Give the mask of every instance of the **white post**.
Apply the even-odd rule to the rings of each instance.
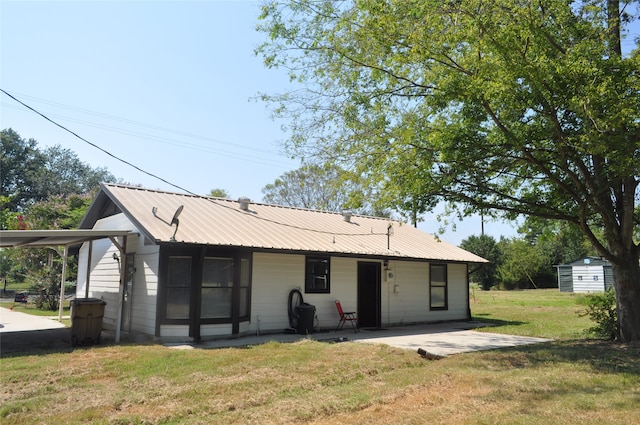
[[[114,244],[119,250],[120,254],[120,259],[119,263],[120,269],[120,277],[119,286],[118,301],[116,321],[115,342],[116,344],[120,342],[121,333],[122,315],[123,308],[124,288],[125,283],[126,261],[126,253],[127,237],[126,234],[123,238],[123,243],[119,244],[115,238],[110,238]]]
[[[62,273],[60,290],[59,307],[59,311],[58,320],[60,321],[62,320],[63,308],[65,293],[66,270],[67,266],[68,246],[64,246],[64,252],[62,258],[63,262],[62,267]]]

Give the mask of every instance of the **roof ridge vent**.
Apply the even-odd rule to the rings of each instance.
[[[342,211],[343,219],[346,222],[350,222],[353,214],[351,210],[344,210]]]
[[[251,202],[250,198],[246,197],[247,196],[243,196],[238,199],[239,207],[240,209],[244,211],[248,211],[249,210],[250,202]]]

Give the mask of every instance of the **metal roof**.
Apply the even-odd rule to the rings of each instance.
[[[123,236],[131,234],[130,230],[85,230],[0,230],[0,247],[40,247],[73,246],[92,240]]]
[[[611,266],[611,263],[607,259],[600,257],[596,257],[590,256],[592,257],[587,257],[581,258],[569,263],[556,266],[559,267],[567,267],[587,265],[594,266]]]
[[[156,243],[177,243],[256,248],[269,250],[345,254],[387,258],[403,258],[482,263],[486,260],[404,223],[390,219],[353,215],[350,221],[345,221],[341,213],[327,212],[257,203],[250,203],[247,210],[241,209],[239,202],[225,199],[168,192],[129,186],[107,184],[102,186],[80,227],[91,228],[100,217],[122,211],[144,236]],[[171,224],[174,215],[182,205],[177,232],[175,224]]]

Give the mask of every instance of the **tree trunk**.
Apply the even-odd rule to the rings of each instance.
[[[612,264],[616,296],[618,320],[621,341],[626,342],[640,342],[640,266],[638,262],[638,255],[629,254],[625,259],[624,263]]]

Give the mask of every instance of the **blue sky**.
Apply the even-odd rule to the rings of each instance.
[[[112,154],[191,192],[207,195],[213,187],[225,189],[233,199],[244,195],[259,202],[262,198],[261,188],[286,172],[298,168],[300,163],[283,155],[281,144],[287,135],[280,130],[281,123],[272,120],[267,105],[254,99],[259,92],[282,92],[291,87],[284,72],[267,70],[253,52],[264,36],[255,31],[260,2],[256,1],[57,1],[0,1],[0,87],[20,100]],[[95,167],[105,167],[118,178],[153,189],[178,190],[124,164],[57,127],[1,94],[0,123],[3,128],[13,127],[23,138],[35,138],[41,147],[58,144],[75,152],[81,160]],[[449,225],[441,238],[456,244],[469,235],[480,233],[480,219],[474,216],[459,223],[455,233]],[[487,223],[484,230],[495,237],[515,235],[514,227],[506,223]],[[420,227],[431,234],[439,228],[434,214],[428,214]]]
[[[258,2],[204,1],[191,2],[141,1],[134,2],[112,1],[40,2],[3,0],[1,4],[1,87],[37,110],[115,155],[194,193],[207,194],[212,188],[224,188],[234,197],[245,195],[255,199],[261,199],[261,188],[288,170],[297,168],[299,163],[281,154],[280,143],[285,136],[280,130],[280,124],[271,120],[265,103],[250,100],[261,90],[285,88],[287,77],[264,69],[252,50],[261,42],[261,35],[254,30],[259,10]],[[23,137],[37,139],[40,145],[59,144],[76,152],[81,159],[93,166],[105,166],[117,177],[149,188],[174,189],[121,163],[60,129],[2,95],[2,128],[11,127]]]

